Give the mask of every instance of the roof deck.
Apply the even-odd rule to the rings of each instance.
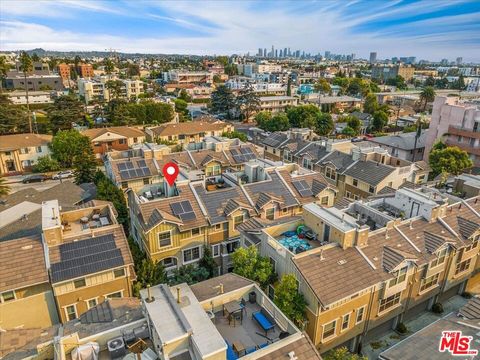
[[[61,213],[61,223],[63,227],[63,237],[76,236],[80,234],[90,232],[116,223],[116,221],[109,206],[104,206],[102,207],[86,208],[68,212]]]

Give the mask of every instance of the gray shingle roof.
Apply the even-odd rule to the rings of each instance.
[[[425,247],[427,251],[431,254],[432,254],[439,250],[445,243],[453,243],[453,242],[437,234],[432,233],[430,232],[424,231],[423,233],[424,235]]]
[[[284,133],[280,132],[275,132],[273,133],[263,140],[263,144],[272,147],[277,147],[283,143],[288,140],[288,135]]]
[[[354,178],[362,181],[373,186],[377,185],[393,172],[396,171],[394,167],[389,166],[371,161],[359,161],[354,164],[343,173]]]
[[[244,188],[248,193],[254,204],[257,200],[261,193],[272,195],[281,199],[284,201],[284,206],[288,207],[298,205],[298,203],[295,198],[286,187],[280,178],[274,171],[268,173],[271,179],[270,181],[265,181],[254,183],[244,185]]]
[[[387,136],[377,137],[370,140],[371,142],[380,144],[404,150],[414,150],[416,132],[412,132],[410,133],[405,133],[391,136]],[[421,135],[417,141],[417,146],[416,144],[417,149],[420,148],[425,147],[426,135],[428,130],[424,130]]]
[[[459,216],[457,216],[457,220],[460,234],[466,239],[470,238],[471,235],[480,228],[480,224]]]
[[[338,172],[342,172],[355,162],[352,158],[352,156],[348,154],[335,150],[326,156],[321,162],[322,165],[326,164],[329,162],[333,164],[334,165]]]
[[[459,314],[464,317],[470,320],[476,320],[480,319],[480,298],[471,298],[468,303],[459,310]]]

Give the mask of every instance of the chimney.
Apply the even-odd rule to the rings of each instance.
[[[179,304],[181,303],[180,292],[180,287],[178,287],[176,288],[177,292],[177,303]]]
[[[223,283],[221,283],[219,284],[220,290],[220,294],[224,294],[224,287]]]
[[[151,293],[151,289],[149,284],[147,284],[147,296],[148,294],[146,301],[148,303],[150,303],[154,301],[154,297],[152,297]]]

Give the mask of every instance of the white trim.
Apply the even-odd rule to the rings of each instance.
[[[395,225],[394,224],[394,229],[397,230],[404,239],[418,252],[421,253],[421,251],[406,235]]]
[[[374,270],[378,269],[376,267],[370,260],[363,252],[358,246],[355,246],[355,248],[367,262]]]
[[[340,333],[345,332],[343,331],[348,331],[350,326],[351,318],[351,312],[342,315],[341,320]],[[346,316],[348,316],[348,321],[347,326],[344,330],[343,326],[344,322]]]
[[[211,247],[212,257],[215,258],[220,257],[221,255],[221,243],[217,243],[219,244],[212,244]],[[214,247],[218,247],[218,255],[215,255],[214,252]]]
[[[5,290],[7,291],[0,292],[0,303],[9,303],[18,300],[16,295],[16,291],[14,290]],[[8,293],[10,292],[14,292],[13,293],[14,298],[11,300],[5,301],[3,297],[3,294]]]
[[[173,247],[172,229],[160,232],[157,233],[158,248],[160,249],[164,249],[169,247]],[[168,245],[163,246],[160,244],[160,240],[159,236],[162,234],[164,234],[168,232],[169,234],[170,240],[170,244]]]
[[[91,299],[86,299],[85,302],[87,306],[87,309],[90,309],[95,306],[99,304],[98,299],[99,299],[98,295],[97,297],[89,298]],[[89,304],[89,300],[90,302],[91,300],[95,300],[96,304],[95,305],[91,307]]]
[[[445,222],[442,218],[438,217],[438,221],[445,227],[446,227],[449,232],[458,238],[460,238],[458,234]]]
[[[480,213],[475,210],[469,203],[462,199],[462,203],[470,209],[476,216],[480,218]]]
[[[75,319],[77,319],[78,318],[77,303],[73,303],[73,304],[66,305],[62,307],[64,310],[65,316],[67,321],[70,321],[71,319],[69,317],[67,310],[68,307],[73,306],[75,311]]]
[[[108,297],[114,294],[119,293],[121,294],[120,298],[122,298],[125,296],[123,295],[125,290],[123,289],[115,291],[114,292],[103,295],[105,299],[110,298]]]
[[[365,312],[367,305],[364,305],[356,309],[355,316],[355,325],[357,325],[365,320]],[[361,309],[363,309],[362,318],[359,322],[358,318],[358,314]]]
[[[201,245],[197,245],[197,246],[190,247],[185,249],[182,249],[182,264],[184,265],[192,263],[194,263],[200,260],[202,256],[202,247]],[[193,260],[185,261],[185,257],[184,255],[185,251],[191,250],[197,248],[199,249],[199,255],[198,259]]]
[[[336,319],[322,325],[322,335],[321,342],[323,343],[331,340],[337,336],[337,325],[338,319]],[[334,333],[326,338],[324,337],[325,333],[325,327],[333,322],[335,323],[334,332]]]

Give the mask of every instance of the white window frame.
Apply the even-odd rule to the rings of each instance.
[[[99,303],[98,299],[99,299],[98,295],[97,297],[95,297],[85,300],[88,310],[89,309],[93,308],[93,307],[98,305]],[[96,304],[94,306],[90,306],[89,302],[93,300],[95,300]]]
[[[77,303],[72,303],[74,304],[70,304],[63,307],[65,315],[67,321],[69,321],[73,320],[78,319],[78,316]],[[75,311],[75,319],[70,319],[69,316],[67,309],[69,307],[71,307],[72,305]]]
[[[335,338],[337,335],[336,336],[337,327],[337,323],[338,319],[336,319],[332,321],[323,325],[322,332],[322,342]],[[329,337],[325,337],[325,330],[326,326],[331,324],[334,323],[333,334],[328,336]]]
[[[122,290],[118,290],[104,295],[104,298],[107,299],[107,298],[112,299],[110,298],[108,297],[114,294],[119,293],[121,294],[120,298],[123,298],[124,297],[123,293],[124,295],[124,289],[120,289]]]
[[[380,314],[385,313],[392,310],[400,305],[401,305],[401,294],[402,292],[401,291],[399,292],[389,296],[384,299],[379,300],[378,311],[379,309],[378,314]],[[392,297],[393,298],[392,303],[390,306],[386,307],[382,310],[381,311],[382,303],[385,300]],[[397,300],[398,298],[398,302]]]
[[[366,305],[356,309],[358,310],[357,311],[355,317],[355,325],[356,325],[364,321],[365,315],[365,313]],[[360,320],[358,318],[358,314],[359,314],[362,309],[362,316]]]
[[[121,278],[126,276],[126,272],[125,268],[118,268],[116,270],[115,268],[112,272],[115,280],[116,279]],[[117,276],[115,275],[115,271],[117,271],[118,270],[123,270],[123,275]]]
[[[440,251],[435,259],[430,262],[430,268],[434,268],[436,267],[444,264],[446,259],[448,255],[448,248],[446,247]],[[440,263],[440,258],[442,258],[442,260]]]
[[[185,266],[187,264],[194,263],[200,260],[202,256],[201,246],[195,246],[193,247],[192,247],[185,249],[182,250],[182,262]],[[193,260],[185,261],[185,252],[189,251],[193,251],[193,249],[195,249],[198,248],[199,257],[198,258]]]
[[[272,208],[265,209],[265,215],[266,219],[273,220],[275,220],[275,207],[270,207]],[[268,215],[269,217],[268,211],[272,211],[273,209],[273,217],[274,218],[270,219],[269,218]]]
[[[396,276],[395,278],[389,280],[388,285],[388,287],[393,287],[397,285],[402,283],[407,280],[408,276],[408,268],[409,267],[405,266],[395,272]],[[404,277],[403,280],[400,280],[401,277]]]
[[[221,256],[221,244],[219,243],[220,244],[215,244],[211,245],[211,250],[213,259],[214,258],[216,258]],[[219,254],[215,255],[215,249],[219,250],[218,251],[218,253]]]
[[[420,293],[426,292],[430,290],[435,287],[438,283],[440,277],[440,273],[437,273],[432,275],[427,278],[421,280],[420,287]],[[424,287],[424,286],[427,282],[428,281],[426,280],[431,281],[430,279],[435,278],[436,276],[436,280],[434,282],[430,282],[430,283],[428,286]]]
[[[240,225],[244,223],[245,221],[245,215],[243,212],[241,215],[237,215],[232,217],[233,227],[235,229]],[[239,218],[237,217],[242,217],[242,222],[236,225],[235,222],[235,218]]]
[[[14,290],[9,290],[0,293],[0,303],[6,303],[17,300],[16,291]],[[5,293],[9,293],[12,292],[14,297],[12,300],[5,301],[3,296]]]
[[[201,232],[201,228],[194,228],[193,230],[192,228],[191,231],[191,236],[193,237],[198,236],[202,234]],[[193,231],[196,229],[197,231],[198,229],[198,234],[194,234]]]
[[[170,230],[166,230],[168,231],[163,231],[158,233],[157,236],[158,245],[159,249],[168,248],[166,247],[171,247],[173,243],[172,235],[172,231]],[[162,246],[161,244],[160,235],[166,234],[168,233],[169,235],[170,243],[171,244]]]
[[[342,320],[341,325],[340,332],[343,332],[348,330],[350,325],[351,314],[349,313],[342,315]],[[345,318],[348,318],[347,323],[347,324],[346,328],[343,327],[345,322]]]
[[[73,280],[72,282],[74,289],[81,289],[87,287],[88,285],[85,277],[81,277],[83,278],[78,278]],[[85,284],[85,285],[78,287],[76,287],[75,282],[79,281],[82,280],[83,280]]]
[[[455,276],[463,273],[469,270],[471,265],[471,258],[464,260],[456,265],[455,272]],[[462,264],[465,264],[463,263],[467,263],[463,270],[460,270]]]

